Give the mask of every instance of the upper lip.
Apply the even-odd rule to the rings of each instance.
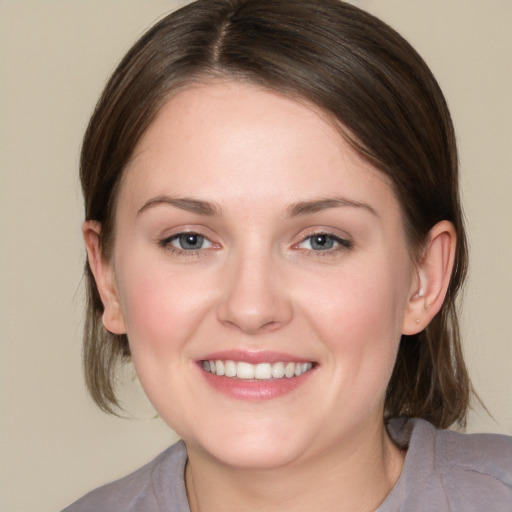
[[[314,362],[310,359],[285,353],[272,351],[254,351],[232,350],[225,350],[212,353],[206,355],[199,360],[204,361],[204,360],[211,361],[220,360],[224,361],[229,360],[251,363],[252,364],[264,363],[289,362],[301,363]]]

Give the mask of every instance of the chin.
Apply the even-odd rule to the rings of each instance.
[[[209,435],[207,439],[184,439],[188,447],[200,451],[224,465],[243,470],[262,470],[279,468],[292,463],[303,455],[310,444],[295,433],[290,433],[289,429],[276,427],[270,430],[261,428],[257,425],[250,425],[243,429],[226,429],[219,435]]]

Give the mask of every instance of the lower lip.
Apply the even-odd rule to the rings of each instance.
[[[312,373],[315,371],[315,367],[300,376],[288,378],[261,380],[247,380],[222,376],[218,376],[206,371],[199,367],[199,369],[210,386],[228,397],[242,400],[261,401],[274,399],[288,394],[292,392],[307,381]]]

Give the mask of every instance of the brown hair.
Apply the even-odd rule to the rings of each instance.
[[[411,253],[418,255],[432,227],[440,220],[449,220],[455,225],[458,242],[455,267],[443,308],[423,332],[412,336],[402,336],[396,363],[387,391],[386,417],[405,415],[425,418],[439,427],[447,427],[455,421],[464,424],[469,403],[471,387],[462,356],[455,299],[465,277],[467,260],[466,243],[459,197],[457,152],[452,121],[440,88],[424,61],[404,39],[384,23],[360,9],[339,0],[199,0],[165,17],[146,33],[124,57],[108,83],[97,105],[84,138],[81,157],[81,178],[85,202],[86,219],[100,221],[102,228],[100,241],[104,257],[110,258],[117,192],[123,170],[138,141],[170,94],[184,84],[217,76],[246,81],[312,102],[338,120],[346,130],[345,135],[357,150],[377,168],[390,177],[402,210]],[[105,411],[112,412],[119,406],[115,393],[115,371],[118,363],[130,358],[127,336],[108,333],[102,325],[103,306],[90,269],[86,262],[88,299],[84,338],[84,361],[87,386],[94,400]]]

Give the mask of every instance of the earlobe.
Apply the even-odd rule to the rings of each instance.
[[[426,249],[416,269],[417,277],[413,280],[413,284],[402,326],[402,334],[410,335],[416,334],[425,328],[442,307],[450,281],[455,259],[456,243],[456,234],[452,223],[448,221],[440,221],[430,231]]]
[[[105,328],[110,332],[114,334],[126,334],[125,324],[119,299],[115,284],[114,273],[111,262],[107,261],[103,256],[100,244],[100,239],[101,223],[94,221],[87,221],[83,223],[82,230],[83,236],[86,246],[89,265],[93,274],[104,308],[102,320]]]

